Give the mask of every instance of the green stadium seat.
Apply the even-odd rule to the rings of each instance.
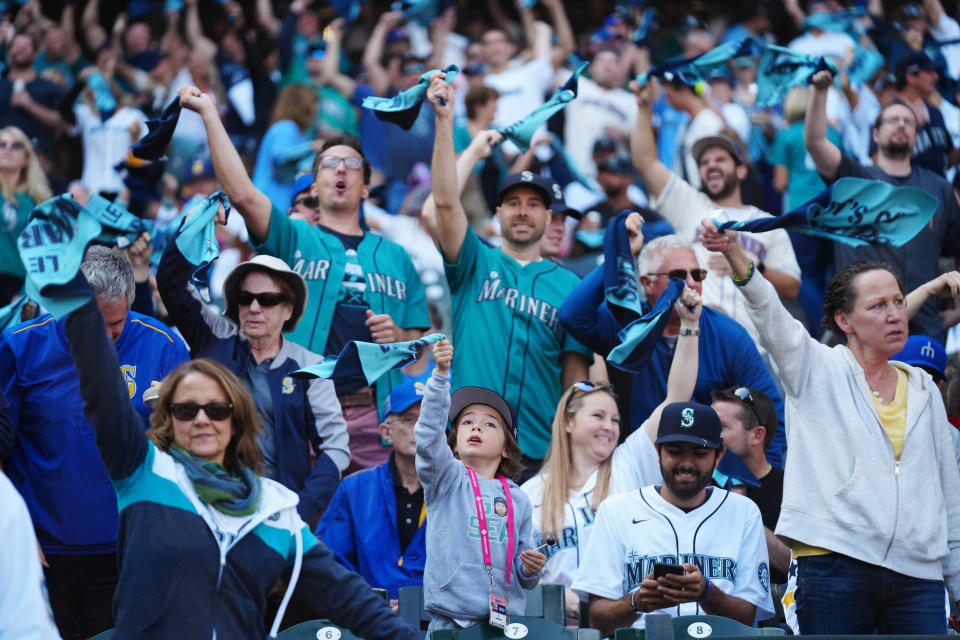
[[[751,627],[734,620],[720,616],[708,615],[689,615],[674,617],[672,621],[675,640],[698,640],[711,637],[768,636],[782,636],[787,635],[783,629],[773,628],[761,628]],[[632,628],[616,630],[614,638],[618,640],[645,640],[644,630]]]

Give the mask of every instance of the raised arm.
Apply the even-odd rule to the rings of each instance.
[[[450,403],[449,371],[453,353],[453,347],[447,339],[436,342],[433,348],[436,367],[425,385],[420,416],[414,428],[414,435],[416,443],[416,470],[424,490],[425,499],[429,502],[442,493],[445,484],[455,477],[457,463],[450,447],[447,443],[446,428]]]
[[[272,204],[268,197],[254,186],[239,155],[229,137],[212,100],[195,86],[185,84],[178,92],[181,106],[201,114],[205,127],[212,160],[217,178],[223,190],[229,198],[232,205],[243,217],[250,232],[258,242],[262,242],[268,237]]]
[[[562,0],[541,0],[541,2],[549,11],[558,43],[557,47],[552,47],[551,56],[555,69],[565,64],[569,56],[577,48],[574,34]]]
[[[649,193],[653,198],[659,198],[673,176],[672,172],[659,160],[657,152],[656,142],[652,125],[652,87],[648,85],[642,88],[633,80],[631,86],[636,98],[638,106],[638,113],[631,136],[631,152],[634,165],[640,174],[646,185]]]
[[[804,135],[804,144],[814,162],[818,172],[830,182],[835,178],[842,158],[842,152],[827,137],[827,127],[826,104],[829,89],[833,82],[833,74],[828,70],[822,70],[813,75],[813,88],[805,120]]]
[[[362,59],[362,64],[368,75],[370,84],[377,96],[384,96],[390,88],[389,77],[386,70],[381,63],[385,42],[391,30],[403,19],[402,11],[390,11],[382,14],[375,26],[367,42]]]
[[[217,52],[217,47],[213,42],[204,35],[200,20],[198,6],[198,0],[185,0],[185,11],[184,22],[186,37],[191,46],[199,49],[210,59],[214,58]]]
[[[674,308],[681,320],[680,330],[667,382],[667,395],[651,414],[646,423],[647,434],[653,443],[656,439],[656,434],[663,409],[669,404],[689,401],[693,394],[698,375],[699,355],[699,321],[702,310],[702,301],[700,295],[689,287],[685,287]]]
[[[906,310],[908,319],[912,318],[923,306],[931,296],[948,296],[954,298],[960,295],[960,271],[951,271],[940,275],[936,278],[921,285],[906,295],[905,300]]]
[[[354,79],[340,72],[340,60],[344,27],[345,22],[343,18],[337,18],[330,23],[325,54],[319,63],[323,71],[322,76],[324,82],[335,89],[349,100],[353,97],[357,84]]]
[[[99,12],[100,4],[99,0],[89,0],[84,9],[81,18],[81,26],[88,49],[92,51],[99,51],[108,40],[108,36],[106,31],[99,22]]]
[[[439,73],[432,77],[427,96],[433,107],[436,115],[435,138],[432,154],[432,194],[436,211],[436,234],[444,260],[452,264],[457,263],[468,226],[467,218],[459,198],[460,190],[457,183],[457,166],[455,160],[453,137],[453,112],[454,92],[451,86],[444,82],[445,74]]]

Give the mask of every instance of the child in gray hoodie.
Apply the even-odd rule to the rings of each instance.
[[[449,371],[454,349],[447,339],[434,345],[435,368],[425,388],[420,417],[415,427],[417,471],[422,485],[428,514],[424,582],[425,609],[433,616],[428,630],[463,627],[490,619],[491,606],[509,616],[522,615],[525,607],[525,590],[535,587],[547,559],[533,548],[531,503],[511,478],[521,469],[513,412],[499,394],[477,387],[463,387],[451,398],[449,392]],[[445,432],[448,419],[454,427],[448,439]],[[481,536],[481,517],[485,522],[486,536]],[[508,507],[512,507],[513,518],[508,518]],[[477,509],[482,503],[483,515]]]

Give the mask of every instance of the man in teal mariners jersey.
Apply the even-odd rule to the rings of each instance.
[[[306,280],[309,292],[303,319],[289,337],[294,342],[323,355],[338,354],[349,340],[374,341],[381,344],[416,339],[430,326],[424,287],[406,251],[399,245],[364,231],[359,222],[359,209],[369,190],[370,166],[362,154],[359,143],[350,136],[328,139],[314,161],[311,194],[319,199],[319,223],[314,227],[301,220],[290,220],[280,207],[289,203],[273,203],[253,185],[211,99],[189,84],[179,90],[180,105],[197,112],[203,117],[216,175],[231,204],[244,218],[256,249],[282,259]],[[379,380],[373,390],[361,379],[340,379],[335,382],[349,433],[352,463],[348,471],[387,461],[391,449],[380,444],[378,408],[402,375],[398,371]]]
[[[529,172],[511,174],[503,183],[496,212],[501,226],[502,246],[498,250],[483,244],[470,227],[459,199],[458,174],[467,175],[479,155],[488,154],[490,145],[499,141],[498,132],[482,132],[460,160],[471,167],[456,167],[453,142],[453,90],[436,74],[427,93],[437,115],[432,171],[435,224],[453,300],[453,339],[457,346],[452,371],[452,389],[475,385],[496,391],[517,409],[520,448],[524,454],[528,474],[536,472],[549,444],[552,417],[564,387],[586,378],[592,352],[566,334],[558,319],[559,307],[578,281],[575,275],[554,262],[540,258],[540,240],[551,217],[552,183]]]
[[[96,447],[94,429],[85,418],[74,364],[67,346],[63,321],[46,315],[8,329],[0,341],[0,382],[10,406],[12,428],[0,428],[0,464],[27,503],[45,561],[50,601],[59,631],[64,638],[89,637],[113,626],[112,599],[117,580],[117,497]],[[106,331],[115,344],[121,365],[119,372],[104,371],[102,375],[122,375],[134,407],[146,423],[151,410],[143,403],[143,393],[189,357],[181,339],[169,328],[150,317],[131,311],[135,288],[133,269],[123,256],[109,248],[95,245],[88,250],[81,269],[93,287],[106,323]]]

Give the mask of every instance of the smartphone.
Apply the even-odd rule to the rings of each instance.
[[[670,574],[677,575],[684,575],[684,570],[682,566],[673,564],[661,563],[654,563],[653,575],[654,579],[660,578]]]

